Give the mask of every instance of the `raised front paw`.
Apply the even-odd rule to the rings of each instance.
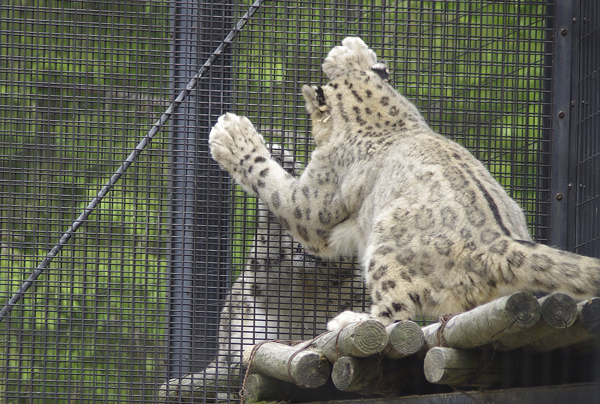
[[[377,57],[374,51],[369,48],[359,37],[347,37],[342,42],[342,46],[336,46],[330,51],[322,66],[324,73],[331,79],[344,74],[354,71],[367,71],[373,68],[377,63]]]
[[[250,192],[255,192],[253,191],[251,178],[255,164],[259,164],[263,163],[270,158],[270,153],[265,145],[263,137],[255,130],[251,122],[245,117],[241,117],[231,113],[227,113],[219,118],[218,121],[212,129],[209,136],[209,144],[212,157],[218,162],[220,166],[231,174],[237,182]]]

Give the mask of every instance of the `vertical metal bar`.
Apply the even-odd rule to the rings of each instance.
[[[187,103],[181,107],[172,124],[172,245],[170,287],[169,360],[169,377],[178,377],[198,370],[207,365],[216,349],[219,292],[222,288],[219,275],[221,264],[227,264],[229,247],[228,225],[229,205],[227,183],[218,167],[210,158],[207,145],[207,137],[211,126],[222,112],[229,109],[231,104],[227,83],[229,58],[224,54],[211,68],[207,85],[205,79],[199,83],[197,92],[190,95]],[[204,3],[193,0],[174,0],[173,5],[174,14],[173,85],[176,91],[182,89],[204,61],[225,37],[224,25],[230,25],[226,15],[232,11],[232,5],[217,1]]]
[[[580,97],[579,92],[579,61],[580,23],[578,23],[580,11],[580,0],[572,0],[573,7],[572,12],[569,30],[571,41],[570,104],[570,110],[569,131],[570,135],[569,150],[569,168],[568,173],[569,177],[569,188],[567,225],[567,237],[565,249],[574,252],[577,246],[576,242],[579,224],[577,215],[578,197],[578,174],[577,172],[580,160],[578,143],[581,135],[579,132],[579,101]]]
[[[556,13],[554,31],[554,40],[555,46],[554,51],[555,59],[553,83],[554,87],[554,100],[551,117],[553,124],[551,167],[550,204],[550,243],[566,250],[570,224],[568,222],[569,192],[569,160],[571,105],[571,80],[573,32],[572,34],[574,0],[557,0],[555,4]]]
[[[170,280],[169,363],[169,378],[178,377],[192,372],[193,326],[193,274],[195,263],[195,244],[193,232],[195,203],[195,191],[193,187],[193,179],[197,165],[195,159],[195,137],[189,138],[186,129],[194,126],[193,118],[196,114],[191,114],[195,109],[195,94],[189,94],[187,103],[181,107],[172,122],[172,147],[171,244]],[[181,89],[185,84],[185,77],[191,77],[192,66],[197,66],[199,62],[197,47],[197,9],[184,0],[174,0],[173,5],[173,31],[174,39],[172,76],[174,91]]]

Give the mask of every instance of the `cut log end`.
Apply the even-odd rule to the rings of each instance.
[[[398,392],[400,380],[407,375],[406,368],[401,365],[401,361],[392,360],[388,360],[384,357],[378,355],[367,358],[341,357],[334,365],[332,371],[332,379],[333,383],[338,390],[348,392],[354,392],[363,395],[370,395],[375,394],[385,396],[396,396]]]
[[[506,311],[513,325],[519,328],[527,328],[533,326],[538,320],[541,314],[538,300],[531,294],[522,292],[523,293],[515,293],[510,295],[506,303]]]
[[[335,363],[339,356],[367,357],[380,352],[388,345],[388,335],[385,327],[381,322],[371,319],[363,321],[349,324],[341,330],[325,333],[314,339],[311,346],[315,350],[322,353],[328,358],[330,362]]]
[[[324,356],[314,352],[307,352],[307,355],[299,355],[294,358],[289,366],[288,373],[291,373],[293,380],[298,386],[308,388],[314,388],[324,385],[330,374],[330,364]]]
[[[435,347],[428,352],[424,361],[424,371],[426,379],[430,382],[436,384],[484,386],[492,386],[498,383],[502,380],[501,361],[493,355],[485,354],[484,351],[467,351],[448,348]]]
[[[388,357],[396,359],[411,355],[419,351],[423,347],[425,340],[421,327],[417,324],[411,321],[405,320],[390,325],[386,328],[389,336],[389,342],[386,354]]]
[[[338,342],[339,347],[342,352],[348,352],[353,355],[361,357],[370,355],[381,352],[387,346],[388,338],[386,328],[381,322],[374,320],[366,320],[347,327],[342,330],[339,337]]]
[[[347,391],[349,387],[352,383],[355,377],[356,365],[357,364],[353,363],[357,361],[352,358],[348,357],[341,357],[334,365],[332,373],[332,377],[334,384],[339,390],[343,391]]]
[[[288,385],[286,382],[258,374],[251,374],[246,378],[245,387],[245,402],[250,404],[262,401],[281,400],[286,400],[288,397]]]
[[[591,333],[595,335],[600,335],[600,298],[594,298],[590,299],[586,302],[581,310],[581,318],[584,328]]]
[[[441,351],[436,348],[432,348],[432,349],[428,351],[424,362],[424,366],[425,376],[427,380],[431,383],[437,384],[443,381],[445,377],[445,366],[443,354]]]
[[[573,298],[563,293],[557,292],[544,297],[539,300],[541,308],[542,316],[546,324],[552,328],[559,329],[566,328],[572,325],[577,318],[577,305]]]

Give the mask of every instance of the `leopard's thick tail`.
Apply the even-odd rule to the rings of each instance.
[[[502,255],[500,269],[502,280],[508,284],[519,285],[520,289],[535,292],[563,292],[577,299],[584,299],[600,295],[600,259],[579,255],[529,241],[517,240],[509,240],[506,250]]]

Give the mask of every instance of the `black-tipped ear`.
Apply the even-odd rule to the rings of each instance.
[[[379,75],[382,79],[389,82],[390,80],[390,76],[389,71],[385,62],[379,62],[372,66],[372,71]]]
[[[319,106],[321,106],[326,105],[325,101],[325,97],[323,89],[320,86],[316,88],[317,99]]]

